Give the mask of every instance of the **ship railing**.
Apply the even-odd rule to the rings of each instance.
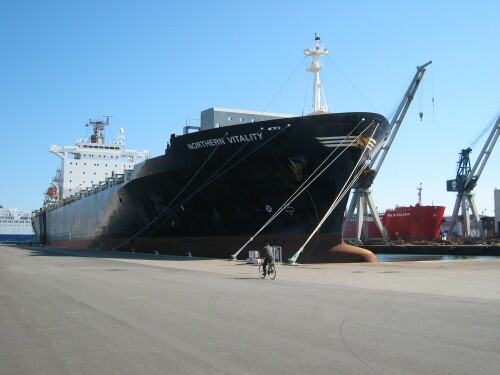
[[[106,177],[105,181],[104,182],[105,188],[107,188],[115,186],[116,180],[114,177]]]
[[[125,174],[117,174],[113,177],[107,177],[105,180],[84,189],[70,196],[65,198],[59,202],[51,202],[44,208],[49,211],[66,205],[73,202],[92,195],[98,192],[107,190],[107,189],[123,183],[125,182]]]

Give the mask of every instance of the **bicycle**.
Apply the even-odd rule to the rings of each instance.
[[[274,280],[276,276],[276,271],[275,264],[273,261],[271,264],[270,262],[267,266],[266,274],[263,273],[263,264],[260,264],[259,267],[259,274],[262,279],[264,279],[267,275],[273,280]]]

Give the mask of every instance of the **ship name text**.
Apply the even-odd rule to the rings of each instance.
[[[188,142],[187,146],[190,150],[194,150],[202,148],[213,147],[228,144],[226,143],[232,144],[248,142],[257,141],[262,140],[262,133],[250,133],[252,134],[237,135],[229,136],[221,138],[216,138],[189,143]]]
[[[386,215],[389,217],[401,217],[410,216],[410,213],[408,212],[404,213],[395,213],[397,214],[389,213]]]

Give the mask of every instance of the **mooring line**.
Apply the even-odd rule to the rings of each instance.
[[[244,160],[264,146],[291,126],[289,123],[288,125],[272,136],[263,143],[239,160],[229,168],[219,174],[220,171],[238,154],[249,144],[248,142],[244,143],[240,148],[213,173],[211,177],[206,180],[200,187],[182,201],[171,207],[173,203],[187,188],[219,147],[220,145],[217,146],[206,161],[202,165],[188,183],[156,217],[140,230],[119,245],[113,248],[113,251],[134,239],[157,221],[163,216],[165,216],[158,227],[151,232],[146,238],[150,237],[164,222],[170,218],[173,213],[200,191],[208,185],[217,179],[236,166]],[[134,250],[140,247],[145,242],[143,242],[134,248]],[[265,128],[261,128],[258,132],[262,132]],[[225,138],[228,134],[227,132],[224,136]]]
[[[304,248],[330,215],[344,197],[350,190],[359,177],[363,172],[365,168],[369,165],[371,158],[366,159],[361,165],[361,161],[368,148],[365,148],[359,158],[356,164],[344,185],[330,207],[325,214],[320,222],[304,243],[294,255],[291,259],[295,262],[299,254],[303,252]],[[373,131],[371,136],[372,138],[380,124],[379,122]],[[373,154],[374,155],[379,151],[381,146],[379,146]],[[353,173],[357,170],[356,174]]]
[[[256,236],[263,230],[291,203],[305,190],[339,158],[347,149],[349,147],[356,142],[359,136],[348,144],[329,164],[318,172],[326,162],[339,148],[343,146],[344,142],[366,119],[362,119],[353,129],[342,141],[338,146],[334,148],[334,149],[300,186],[297,189],[282,205],[264,224],[248,241],[233,254],[231,256],[234,261],[239,254],[249,243],[253,241]],[[369,126],[375,122],[372,121]]]

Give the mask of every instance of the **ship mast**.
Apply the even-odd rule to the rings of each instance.
[[[423,191],[422,183],[419,184],[421,185],[417,188],[418,192],[418,201],[417,205],[420,206],[422,206],[422,189]]]
[[[93,143],[98,143],[103,144],[105,139],[104,134],[104,130],[107,125],[109,125],[109,117],[106,117],[106,121],[89,119],[89,122],[84,126],[92,126],[93,128],[93,133],[90,139],[92,144]]]
[[[320,72],[322,68],[322,64],[320,58],[321,57],[328,54],[328,50],[320,43],[320,38],[315,32],[315,46],[304,49],[305,55],[312,57],[311,65],[306,70],[314,74],[313,106],[313,114],[317,114],[321,112],[328,112],[328,106],[321,81],[320,80]],[[322,99],[322,93],[324,98]],[[322,100],[324,103],[322,106]]]

